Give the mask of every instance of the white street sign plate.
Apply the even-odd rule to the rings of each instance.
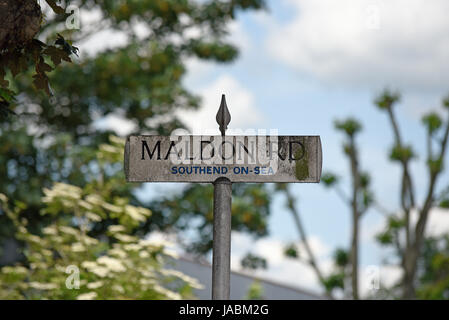
[[[125,149],[125,173],[128,182],[213,182],[220,177],[228,178],[231,182],[254,183],[281,182],[289,183],[300,182],[320,182],[322,163],[322,152],[320,136],[189,136],[163,136],[143,135],[137,136],[133,135],[128,137]]]

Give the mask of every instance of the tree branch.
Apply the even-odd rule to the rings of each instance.
[[[441,171],[432,171],[429,167],[430,175],[430,180],[428,190],[424,204],[420,212],[420,216],[416,225],[415,234],[415,247],[419,247],[421,244],[429,212],[432,206],[434,189],[438,178]],[[449,136],[449,117],[443,139],[441,142],[440,153],[438,159],[442,162],[444,161],[445,153]]]
[[[415,206],[415,199],[413,186],[410,174],[409,175],[408,163],[409,159],[401,161],[403,172],[401,188],[401,205],[404,212],[405,218],[406,242],[406,248],[410,246],[411,242],[410,229],[410,209]],[[402,141],[399,128],[394,114],[391,105],[387,108],[390,121],[393,129],[396,146],[402,149],[403,147]],[[409,203],[407,203],[407,198],[409,198]]]
[[[353,299],[356,300],[359,298],[358,289],[358,247],[359,219],[360,215],[358,205],[359,201],[358,200],[360,184],[360,177],[357,154],[354,137],[353,135],[350,135],[350,147],[349,154],[351,167],[352,181],[352,202],[351,200],[352,210],[353,224],[352,229],[351,252],[351,264],[352,268],[351,272],[352,284],[352,291]]]
[[[415,227],[415,239],[413,244],[406,252],[406,259],[404,259],[405,274],[404,283],[405,281],[404,294],[404,298],[412,298],[414,295],[414,285],[413,283],[417,268],[417,261],[419,256],[422,243],[424,236],[425,229],[434,198],[433,196],[437,180],[441,171],[441,170],[436,171],[429,167],[429,184],[424,204],[419,213],[419,217]],[[443,139],[441,142],[438,160],[443,163],[449,135],[449,117],[448,119]]]
[[[295,199],[291,193],[288,185],[286,185],[284,190],[287,200],[287,206],[290,210],[301,240],[307,253],[309,257],[308,262],[315,272],[322,285],[325,281],[323,275],[312,250],[309,244],[305,229],[300,218],[300,215],[296,207],[296,203]],[[333,299],[332,293],[328,292],[327,294],[329,298]]]

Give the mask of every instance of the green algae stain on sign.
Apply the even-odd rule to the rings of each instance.
[[[304,152],[302,155],[302,150],[297,150],[295,154],[295,158],[299,158],[301,159],[295,161],[295,175],[298,180],[303,180],[309,177],[309,159],[307,149],[305,146],[303,153]]]

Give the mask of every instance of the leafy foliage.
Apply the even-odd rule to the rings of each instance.
[[[348,265],[349,261],[349,256],[347,251],[343,249],[340,248],[336,250],[334,254],[334,260],[337,266],[342,267],[344,267]]]
[[[401,146],[395,145],[391,150],[390,155],[390,159],[394,161],[405,162],[409,161],[411,159],[415,156],[411,146],[399,147]]]
[[[0,298],[17,299],[130,299],[178,299],[184,297],[192,297],[192,287],[199,287],[197,281],[174,270],[164,269],[163,263],[167,263],[169,252],[165,250],[164,244],[143,240],[131,235],[133,229],[151,217],[151,211],[145,208],[131,205],[127,199],[114,195],[114,181],[104,180],[99,185],[96,180],[86,184],[84,188],[62,183],[55,183],[50,189],[44,189],[42,215],[52,216],[51,222],[36,234],[29,231],[27,218],[22,216],[27,204],[15,200],[12,209],[6,196],[0,193],[1,211],[12,220],[17,231],[16,237],[26,244],[25,256],[27,262],[13,266],[6,266],[0,269]],[[114,145],[103,145],[97,154],[105,165],[116,160],[117,154]],[[96,224],[107,221],[107,238],[99,239],[94,237]],[[69,279],[68,270],[79,271],[79,285],[76,278]]]
[[[375,101],[375,105],[380,109],[387,109],[385,110],[391,109],[394,104],[400,101],[400,95],[398,92],[394,92],[387,89],[378,97]]]
[[[0,115],[4,116],[8,114],[7,109],[10,113],[14,113],[9,108],[13,101],[12,97],[14,97],[17,93],[13,91],[9,80],[6,78],[8,70],[13,78],[22,73],[26,73],[32,65],[35,69],[35,73],[32,77],[34,86],[38,89],[46,92],[48,96],[53,95],[49,83],[48,73],[61,63],[61,59],[71,63],[70,54],[75,53],[78,49],[72,46],[66,41],[62,35],[58,34],[58,37],[54,45],[49,45],[35,38],[25,42],[9,44],[7,48],[1,48],[0,57],[0,106],[2,111]],[[46,0],[55,13],[60,14],[64,14],[64,9],[56,4],[56,0]],[[53,67],[46,63],[46,58],[51,59],[55,67]]]
[[[194,252],[203,254],[208,252],[212,249],[213,219],[213,185],[193,184],[187,187],[177,194],[167,196],[161,199],[153,201],[151,206],[153,212],[154,222],[153,227],[160,226],[167,229],[178,230],[182,231],[191,228],[191,221],[195,221],[196,234],[193,240],[188,244],[187,249]],[[231,226],[232,230],[247,232],[256,236],[263,236],[267,234],[267,222],[269,211],[270,196],[268,190],[264,185],[256,184],[235,184],[232,189],[233,197],[231,211]]]
[[[297,258],[299,257],[299,253],[297,248],[296,245],[292,244],[289,244],[284,250],[285,257],[286,256],[290,258]]]
[[[385,246],[393,244],[393,236],[391,232],[389,231],[385,231],[376,235],[376,238],[379,243]]]
[[[444,98],[442,102],[443,107],[448,108],[449,110],[449,96],[448,96]]]
[[[446,235],[437,238],[428,236],[426,229],[426,225],[434,207],[439,206],[443,208],[449,207],[447,199],[447,188],[438,197],[436,181],[439,175],[443,173],[445,152],[447,147],[449,132],[449,122],[443,121],[438,113],[432,112],[422,117],[422,122],[427,131],[427,157],[426,161],[429,176],[428,197],[421,206],[417,203],[413,188],[412,177],[409,167],[409,161],[417,156],[411,147],[402,143],[398,126],[390,106],[399,100],[399,95],[394,95],[387,93],[376,100],[376,104],[382,109],[388,109],[388,113],[393,129],[395,140],[395,144],[390,153],[390,160],[399,162],[402,168],[402,181],[400,194],[401,206],[400,212],[394,215],[387,215],[385,227],[376,237],[378,242],[385,246],[394,248],[404,274],[400,282],[393,286],[391,292],[400,287],[402,291],[402,297],[409,299],[415,297],[437,299],[449,297],[447,289],[449,283],[444,279],[445,265],[436,263],[442,256],[438,250],[448,251],[441,243],[445,242]],[[417,222],[413,221],[412,214],[415,210],[419,213]],[[445,127],[442,138],[436,136],[442,127]],[[442,104],[446,109],[449,100],[445,97]],[[443,275],[442,279],[439,270]]]
[[[449,235],[445,235],[437,238],[435,237],[431,237],[427,238],[424,244],[419,279],[420,277],[421,286],[418,290],[417,294],[420,299],[449,299]]]
[[[331,187],[338,183],[338,177],[335,175],[329,172],[327,172],[323,174],[321,178],[321,182],[323,182],[326,188],[327,187]]]
[[[342,249],[337,250],[334,257],[335,263],[335,268],[328,277],[321,277],[321,281],[329,294],[338,289],[342,290],[344,294],[350,293],[353,299],[359,299],[358,276],[359,232],[360,218],[365,214],[374,202],[374,195],[370,186],[371,179],[369,174],[360,170],[359,157],[359,150],[356,141],[356,134],[362,130],[362,126],[359,121],[353,118],[347,118],[346,120],[335,120],[335,128],[345,133],[345,140],[343,144],[343,149],[348,159],[351,175],[351,196],[347,196],[338,184],[338,180],[336,176],[332,174],[328,174],[324,177],[325,187],[332,187],[336,190],[338,195],[349,208],[351,215],[351,222],[353,226],[351,236],[351,243],[349,251],[351,257],[350,259],[346,250]],[[349,293],[344,285],[346,279],[350,280],[352,289]]]
[[[265,258],[255,255],[251,253],[247,253],[243,259],[241,261],[241,266],[246,269],[254,270],[259,269],[266,269],[267,267],[267,262]]]
[[[343,121],[335,121],[335,128],[344,132],[349,136],[353,136],[360,131],[361,131],[362,127],[360,123],[355,119],[351,118],[350,118]]]
[[[428,167],[431,173],[434,174],[441,172],[443,169],[443,162],[441,158],[437,158],[439,159],[428,159],[427,162]]]
[[[437,113],[433,112],[432,112],[428,114],[424,116],[423,116],[422,120],[423,124],[427,127],[428,133],[431,135],[437,131],[442,125],[443,123],[440,117]]]
[[[1,88],[0,96],[18,116],[8,118],[0,124],[0,191],[10,198],[26,203],[23,214],[28,220],[28,228],[35,233],[51,221],[51,217],[38,214],[45,207],[41,200],[43,187],[50,188],[55,180],[83,188],[94,180],[102,179],[114,182],[113,196],[128,199],[130,204],[154,210],[152,220],[141,224],[132,231],[135,236],[142,236],[153,229],[188,228],[190,218],[209,215],[209,207],[201,207],[194,214],[171,208],[162,208],[160,203],[145,204],[135,195],[140,184],[126,184],[121,173],[122,158],[108,164],[103,177],[98,175],[98,168],[102,166],[96,152],[100,145],[106,143],[111,132],[98,130],[97,124],[99,119],[113,115],[122,118],[134,127],[132,132],[168,135],[175,129],[184,127],[176,115],[178,110],[198,108],[200,100],[186,89],[182,81],[186,71],[186,58],[207,59],[224,63],[233,61],[237,56],[237,49],[226,41],[227,25],[240,10],[259,9],[263,7],[263,0],[214,1],[200,2],[191,0],[175,1],[170,0],[112,1],[71,0],[79,9],[100,12],[101,19],[84,24],[82,29],[74,32],[65,29],[64,15],[48,16],[38,37],[43,43],[34,41],[39,73],[34,79],[26,73],[13,78],[5,68],[5,78],[19,95],[13,100],[14,92]],[[267,204],[252,206],[251,199],[262,200],[259,196],[251,198],[249,189],[234,205],[233,212],[240,212],[233,219],[233,227],[263,235],[266,231]],[[68,60],[78,50],[65,38],[71,38],[76,44],[106,27],[125,35],[127,40],[124,44],[89,55],[82,53],[77,63],[56,65]],[[0,242],[14,236],[10,220],[0,214]],[[108,225],[118,222],[107,219],[93,224],[92,237],[106,237]],[[204,248],[210,248],[211,219],[203,219]],[[51,97],[32,89],[32,82],[55,94]],[[194,195],[201,196],[210,189],[203,187]],[[137,25],[147,31],[144,35],[138,32]],[[197,198],[191,196],[189,201],[195,202]],[[36,60],[28,60],[29,67]],[[51,83],[52,91],[46,84]],[[256,214],[255,208],[262,210]],[[49,1],[58,5],[58,1]]]
[[[323,282],[323,284],[327,292],[331,292],[336,289],[341,289],[343,290],[345,286],[344,285],[345,274],[341,273],[336,273],[329,275]]]
[[[387,221],[385,229],[381,232],[376,235],[376,238],[379,243],[385,246],[393,244],[398,241],[399,241],[399,234],[401,229],[405,227],[405,219],[398,216],[392,216],[394,215],[387,217]]]
[[[263,299],[264,291],[262,284],[258,281],[257,280],[253,282],[248,289],[248,291],[246,297],[247,300],[261,300]]]

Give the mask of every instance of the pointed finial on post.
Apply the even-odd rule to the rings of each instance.
[[[216,120],[219,125],[219,129],[221,133],[222,136],[225,136],[225,132],[227,129],[228,124],[230,123],[231,117],[230,113],[227,107],[225,96],[223,93],[220,106],[216,116]]]

